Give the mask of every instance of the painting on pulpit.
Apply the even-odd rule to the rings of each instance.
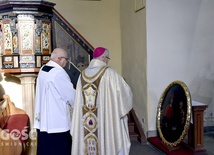
[[[67,65],[65,69],[66,71],[69,75],[73,84],[76,84],[81,71],[85,69],[89,64],[89,63],[92,58],[93,51],[93,47],[83,38],[77,30],[73,27],[56,11],[54,11],[53,18],[53,31],[54,29],[53,38],[53,48],[59,47],[62,48],[68,52],[68,61]]]
[[[55,21],[55,26],[56,44],[57,46],[62,48],[66,50],[67,51],[69,55],[69,59],[70,63],[71,63],[80,71],[81,71],[87,67],[89,65],[90,57],[89,53],[83,48],[73,39],[71,35],[70,35],[56,22]]]
[[[191,97],[188,88],[184,82],[180,81],[173,81],[173,82],[169,84],[167,88],[164,91],[160,99],[158,107],[157,116],[157,126],[159,135],[163,142],[165,144],[172,147],[177,146],[184,138],[185,137],[188,130],[190,124],[191,112]]]

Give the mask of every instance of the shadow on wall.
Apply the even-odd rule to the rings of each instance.
[[[18,84],[22,84],[21,83],[20,79],[16,77],[11,75],[11,74],[6,73],[4,74],[5,78],[5,81],[14,83]]]
[[[5,91],[2,85],[1,84],[2,80],[3,82],[3,76],[5,76],[4,80],[7,82],[13,82],[11,83],[21,84],[21,83],[20,79],[14,76],[9,75],[11,74],[5,73],[4,75],[0,73],[0,98],[2,98],[2,97],[5,93]]]

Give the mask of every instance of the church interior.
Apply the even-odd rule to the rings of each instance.
[[[182,154],[195,155],[214,155],[214,77],[214,22],[213,18],[214,10],[214,1],[174,1],[166,0],[162,1],[154,0],[71,0],[0,0],[0,134],[7,138],[8,131],[15,129],[27,133],[28,137],[21,134],[18,139],[10,138],[11,150],[4,146],[0,148],[0,154],[8,153],[30,155],[36,154],[36,136],[35,131],[32,127],[33,122],[35,93],[35,83],[40,67],[49,61],[53,48],[60,47],[66,50],[69,55],[69,62],[65,69],[74,85],[76,85],[79,73],[88,66],[93,54],[93,49],[98,46],[105,46],[110,52],[110,58],[109,65],[117,71],[124,78],[131,88],[133,93],[133,108],[129,114],[129,131],[131,142],[130,155],[146,154],[153,155],[163,154],[176,155]],[[170,105],[174,104],[173,109],[170,113]],[[1,145],[6,141],[0,138]]]

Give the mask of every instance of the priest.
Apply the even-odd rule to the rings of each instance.
[[[75,100],[74,105],[72,118],[71,133],[73,142],[72,143],[72,155],[91,155],[129,155],[130,147],[131,143],[130,142],[128,127],[128,119],[127,115],[132,108],[133,104],[132,102],[133,98],[132,92],[129,86],[119,74],[113,69],[108,65],[109,57],[109,52],[107,48],[101,47],[97,47],[93,53],[93,58],[87,68],[81,72],[77,83]]]

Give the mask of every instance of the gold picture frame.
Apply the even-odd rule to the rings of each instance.
[[[166,146],[173,147],[178,146],[182,140],[183,140],[187,133],[190,125],[191,111],[192,104],[191,101],[191,97],[188,89],[185,83],[181,81],[176,80],[169,84],[167,88],[164,91],[161,97],[158,105],[157,114],[157,127],[159,135],[162,141]]]
[[[135,0],[135,5],[134,3],[135,7],[135,12],[137,12],[145,8],[145,0]]]

